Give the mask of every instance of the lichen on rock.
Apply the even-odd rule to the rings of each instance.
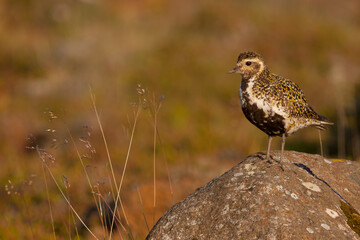
[[[270,163],[264,160],[262,154],[255,154],[248,157],[228,171],[197,190],[182,201],[176,204],[163,215],[150,232],[147,239],[258,239],[359,239],[360,217],[356,209],[360,209],[360,185],[357,180],[360,176],[360,163],[346,161],[329,163],[330,159],[326,160],[320,156],[295,152],[285,152],[283,161],[278,164]],[[272,152],[274,159],[278,159],[279,152]]]

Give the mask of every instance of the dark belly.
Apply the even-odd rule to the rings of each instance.
[[[268,135],[271,136],[281,136],[285,131],[284,123],[284,119],[281,115],[275,114],[270,116],[266,116],[265,112],[257,107],[256,104],[245,104],[242,108],[244,114],[249,121],[257,127]]]

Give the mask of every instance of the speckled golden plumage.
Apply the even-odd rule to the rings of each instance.
[[[287,79],[270,72],[262,57],[258,54],[253,52],[244,52],[239,55],[236,67],[229,72],[234,73],[240,73],[242,77],[240,88],[240,96],[242,109],[247,119],[256,126],[263,131],[269,136],[269,141],[267,153],[267,159],[269,159],[270,144],[272,136],[282,136],[282,154],[285,144],[285,137],[292,134],[300,129],[308,126],[312,126],[321,129],[325,129],[325,125],[333,124],[324,117],[316,113],[307,102],[304,94],[297,84]]]
[[[323,118],[314,111],[307,103],[305,96],[303,92],[298,86],[297,84],[289,80],[274,74],[271,74],[266,72],[265,70],[266,74],[259,77],[259,79],[264,78],[270,83],[267,85],[259,83],[254,85],[253,92],[255,97],[262,98],[267,98],[271,101],[282,106],[288,110],[291,117],[302,117],[310,119],[314,119],[323,120]]]

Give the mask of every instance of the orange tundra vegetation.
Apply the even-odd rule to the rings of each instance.
[[[322,135],[325,156],[359,160],[359,110],[360,18],[358,1],[289,1],[278,0],[269,2],[228,0],[224,1],[171,1],[153,0],[139,1],[57,0],[51,1],[3,0],[0,4],[1,21],[0,26],[0,125],[1,193],[0,210],[3,215],[0,221],[0,239],[79,239],[110,238],[115,239],[144,239],[149,229],[167,209],[206,182],[225,171],[249,154],[265,150],[267,142],[262,133],[248,123],[241,111],[238,95],[239,78],[227,74],[239,52],[254,51],[264,56],[272,70],[296,82],[304,92],[314,108],[336,124]],[[286,149],[314,153],[320,153],[318,134],[310,129],[305,129],[287,140]],[[118,213],[114,219],[105,206],[114,206]],[[84,218],[95,206],[95,214],[88,219]],[[279,149],[280,140],[275,140],[273,149]],[[80,219],[89,227],[83,231]]]

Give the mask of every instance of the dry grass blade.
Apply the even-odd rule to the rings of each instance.
[[[322,138],[321,134],[321,130],[318,130],[320,145],[320,152],[322,157],[324,157],[323,152]]]
[[[153,192],[153,225],[155,224],[155,220],[156,202],[156,149],[157,131],[157,116],[158,110],[157,108],[154,114],[154,129],[153,146]],[[160,109],[160,106],[159,107]]]
[[[164,147],[158,130],[157,128],[157,134],[159,141],[160,146],[161,146],[163,157],[164,162],[166,169],[169,185],[170,192],[172,203],[173,205],[174,203],[174,194],[172,184],[172,182],[168,165],[168,163]]]
[[[56,234],[55,230],[53,214],[51,204],[49,192],[47,180],[45,172],[44,164],[43,162],[42,167],[43,174],[45,185],[47,196],[48,203],[50,216],[51,220],[52,229],[53,233],[53,238],[56,240]]]
[[[100,119],[96,106],[95,99],[95,97],[93,93],[91,88],[89,89],[90,93],[91,100],[93,107],[97,120],[101,133],[105,147],[108,160],[112,176],[114,184],[115,184],[116,188],[117,192],[118,190],[116,184],[117,181],[116,180],[115,174],[113,169],[111,157],[108,146],[105,136],[104,132]]]
[[[141,104],[138,104],[136,113],[135,114],[134,122],[132,128],[129,144],[128,148],[125,162],[124,167],[122,173],[121,179],[119,185],[119,187],[117,187],[117,194],[115,202],[114,212],[116,213],[118,200],[121,203],[120,194],[120,193],[124,178],[129,159],[132,146],[134,135],[137,124],[137,121],[141,111]],[[111,239],[114,222],[115,218],[115,214],[114,214],[111,225],[111,227],[109,239]],[[121,205],[121,207],[123,211],[125,218],[129,228],[129,223],[126,217],[125,211],[124,210],[122,204]],[[132,236],[131,232],[130,231],[130,236]]]
[[[144,205],[143,204],[141,195],[138,184],[136,184],[137,195],[138,195],[139,200],[141,208],[142,213],[146,227],[146,228],[148,232],[150,231],[146,218],[144,209]]]
[[[46,161],[43,157],[40,151],[41,150],[37,148],[36,150],[42,162],[43,166],[48,170],[49,174],[56,185],[62,196],[67,203],[68,205],[79,220],[89,233],[96,239],[98,239],[96,236],[89,228],[81,218],[79,215],[73,207],[63,191],[62,190],[59,184],[56,180],[50,168],[49,167],[46,163]]]
[[[114,185],[116,189],[117,195],[115,202],[114,212],[116,213],[117,208],[117,202],[119,201],[121,206],[122,211],[126,222],[128,227],[130,236],[132,236],[127,215],[120,199],[120,202],[119,200],[120,194],[120,192],[125,172],[126,172],[126,168],[129,156],[131,146],[131,142],[130,144],[122,176],[120,183],[118,188],[114,170],[112,164],[111,156],[109,150],[105,135],[100,119],[96,106],[94,93],[93,95],[91,88],[89,90],[93,107],[101,133],[105,147],[112,176]],[[113,219],[111,224],[111,228],[109,236],[110,240],[112,236],[112,233],[115,217],[116,214],[113,214]],[[136,122],[140,111],[138,111],[135,121],[133,129],[133,131],[135,130]],[[132,142],[132,138],[130,141]]]

